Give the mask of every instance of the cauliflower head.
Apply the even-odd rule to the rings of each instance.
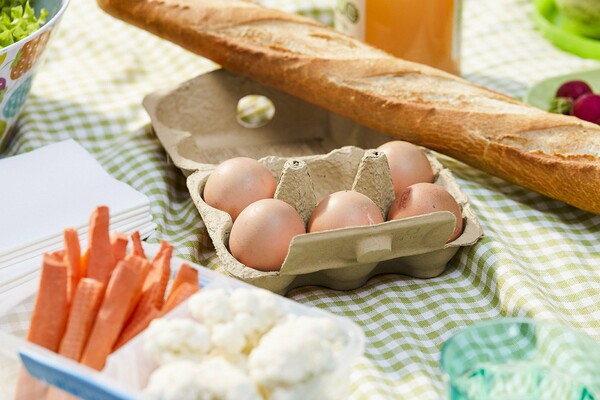
[[[246,355],[256,344],[261,337],[279,321],[284,317],[284,308],[273,294],[265,290],[253,288],[237,288],[229,294],[222,288],[200,291],[189,299],[189,308],[193,318],[209,327],[211,333],[213,350],[231,360],[238,359]]]
[[[262,399],[256,387],[243,372],[222,358],[217,357],[198,362],[183,360],[175,361],[160,367],[151,374],[148,385],[143,393],[143,399],[148,400],[258,400]]]
[[[336,354],[343,345],[339,338],[344,336],[337,325],[330,319],[301,316],[291,318],[276,326],[263,336],[256,348],[250,353],[247,364],[250,377],[266,392],[271,394],[270,398],[287,399],[300,399],[301,393],[300,388],[319,385],[321,380],[336,369]]]
[[[233,318],[233,312],[229,304],[229,295],[225,289],[221,288],[217,288],[215,289],[205,289],[193,295],[188,301],[190,312],[195,319],[202,322],[210,327],[220,323],[225,323],[229,321]]]
[[[209,329],[205,326],[193,320],[185,318],[177,318],[169,319],[162,318],[153,320],[147,329],[144,335],[144,351],[150,358],[158,364],[162,365],[177,359],[201,359],[205,357],[211,349],[211,342]]]

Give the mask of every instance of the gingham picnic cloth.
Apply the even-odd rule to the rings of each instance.
[[[576,328],[600,340],[600,217],[555,201],[445,157],[439,159],[451,169],[466,194],[486,234],[476,245],[459,251],[441,276],[426,281],[393,274],[374,277],[359,289],[344,292],[318,287],[303,287],[287,295],[296,301],[350,318],[362,327],[367,338],[364,356],[351,368],[351,399],[445,399],[446,385],[439,364],[441,346],[454,332],[479,320],[505,316],[521,316],[554,320]],[[149,196],[157,232],[147,240],[154,243],[164,239],[176,245],[176,255],[213,268],[218,264],[208,235],[187,191],[183,174],[167,160],[166,154],[149,126],[149,118],[140,103],[145,95],[161,88],[169,87],[217,67],[213,63],[103,13],[92,0],[72,0],[49,51],[45,66],[36,78],[18,126],[18,133],[3,156],[26,152],[57,141],[74,138],[96,157],[109,173]],[[570,55],[555,48],[537,32],[532,21],[533,5],[527,0],[466,0],[464,4],[462,73],[465,78],[520,99],[532,84],[544,78],[584,69],[600,67],[600,63]],[[264,4],[331,23],[333,1],[263,0]]]

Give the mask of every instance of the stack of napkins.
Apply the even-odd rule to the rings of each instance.
[[[30,278],[30,274],[35,272],[40,266],[30,261],[46,253],[63,248],[63,232],[65,228],[72,227],[78,230],[81,246],[86,249],[89,217],[94,209],[100,205],[108,206],[110,211],[111,230],[130,234],[137,230],[143,238],[151,234],[155,228],[151,218],[148,198],[128,185],[113,178],[101,166],[83,147],[73,140],[67,140],[27,153],[0,160],[0,295]]]

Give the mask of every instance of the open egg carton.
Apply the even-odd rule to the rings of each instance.
[[[278,293],[285,293],[295,287],[306,285],[319,285],[341,290],[353,289],[362,285],[373,275],[384,273],[397,273],[419,278],[430,278],[441,274],[460,247],[472,246],[483,234],[479,223],[450,171],[442,166],[430,150],[424,149],[433,169],[436,184],[442,186],[452,194],[461,207],[464,227],[461,236],[447,244],[455,225],[455,215],[444,211],[371,225],[308,233],[293,238],[281,269],[275,272],[264,272],[245,266],[234,258],[228,250],[228,238],[233,224],[230,215],[207,205],[202,198],[205,183],[216,166],[227,159],[241,156],[255,158],[267,167],[279,181],[275,197],[290,203],[307,222],[316,204],[330,193],[343,190],[356,190],[370,197],[385,215],[394,198],[391,176],[385,155],[374,149],[383,143],[394,139],[313,105],[224,70],[217,70],[190,80],[176,87],[152,93],[144,99],[144,105],[151,118],[154,130],[172,161],[186,174],[189,192],[206,226],[220,260],[219,272]],[[269,100],[276,111],[265,125],[251,126],[240,120],[238,107],[249,95]]]

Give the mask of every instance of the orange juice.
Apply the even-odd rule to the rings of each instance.
[[[335,27],[354,36],[397,57],[429,65],[456,74],[460,72],[460,36],[461,0],[338,0],[335,15]]]

